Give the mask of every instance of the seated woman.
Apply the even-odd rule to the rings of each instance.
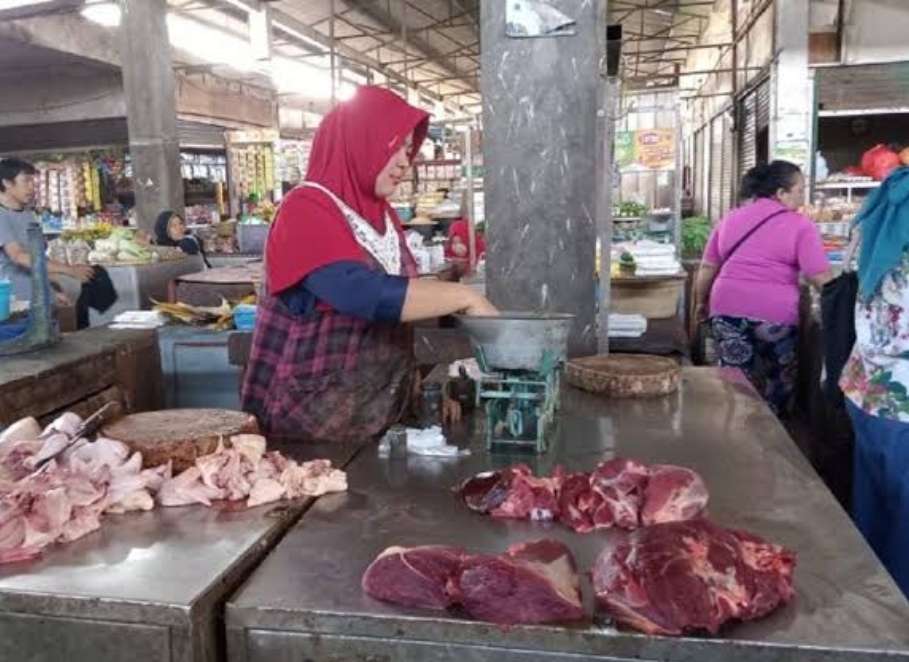
[[[155,243],[159,246],[165,246],[176,247],[188,255],[194,255],[201,254],[206,267],[210,267],[200,241],[188,231],[182,217],[170,210],[165,210],[158,215],[155,226]]]

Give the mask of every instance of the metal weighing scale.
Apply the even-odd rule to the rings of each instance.
[[[31,287],[32,293],[27,321],[21,320],[0,322],[0,357],[14,355],[49,347],[59,342],[61,338],[58,326],[54,318],[50,284],[48,276],[43,233],[40,225],[34,224],[27,229],[31,262]]]
[[[539,454],[547,451],[559,407],[561,374],[567,354],[567,340],[574,316],[565,314],[539,314],[505,312],[499,317],[458,317],[459,322],[470,337],[482,375],[477,391],[477,402],[486,414],[486,450],[524,450]]]

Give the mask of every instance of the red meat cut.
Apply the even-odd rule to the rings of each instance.
[[[526,464],[518,464],[498,471],[481,473],[465,481],[458,490],[466,505],[472,510],[503,519],[553,520],[557,518],[559,513],[558,490],[564,474],[561,468],[557,468],[551,477],[536,477]]]
[[[647,466],[632,460],[618,458],[601,464],[590,474],[590,489],[602,498],[602,502],[591,514],[594,528],[609,528],[614,526],[631,530],[637,528],[640,523],[639,513],[645,500],[649,479],[649,470]]]
[[[557,519],[559,515],[558,491],[563,477],[562,469],[557,467],[552,477],[535,477],[527,465],[517,465],[505,471],[511,473],[505,480],[507,487],[504,500],[490,511],[491,516],[498,518],[527,519],[545,521]]]
[[[448,584],[459,569],[464,553],[460,548],[439,546],[421,546],[412,548],[390,547],[381,553],[368,567],[362,579],[362,589],[373,598],[406,606],[437,609],[452,607],[453,601],[448,589]]]
[[[692,519],[704,513],[709,497],[705,484],[699,475],[690,469],[669,465],[648,465],[629,459],[617,458],[598,465],[594,471],[568,474],[558,466],[549,477],[535,477],[527,465],[516,465],[499,471],[480,474],[463,482],[457,489],[466,505],[472,510],[500,518],[535,519],[557,519],[577,532],[586,533],[596,529],[616,527],[631,530],[643,525]]]
[[[793,574],[796,560],[795,553],[746,532],[725,529],[705,519],[658,524],[638,529],[611,551],[607,550],[596,561],[593,571],[593,586],[599,605],[619,624],[648,634],[661,635],[679,635],[706,631],[715,635],[725,622],[760,619],[793,598]]]
[[[470,615],[480,620],[508,625],[558,622],[578,620],[584,617],[576,565],[570,550],[562,543],[552,540],[542,540],[536,542],[512,546],[501,556],[470,555],[463,563],[454,583],[459,601]]]
[[[473,555],[452,547],[428,546],[410,548],[392,547],[386,550],[367,568],[362,581],[363,590],[372,597],[403,606],[443,609],[458,605],[474,618],[499,624],[544,623],[577,620],[584,617],[576,565],[570,550],[560,542],[547,539],[513,546],[501,555]]]
[[[652,465],[650,469],[643,507],[640,514],[641,525],[646,526],[653,524],[691,520],[701,514],[707,503],[709,495],[703,480],[696,472],[686,468],[670,465]]]

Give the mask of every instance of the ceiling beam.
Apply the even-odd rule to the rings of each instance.
[[[282,24],[286,27],[289,35],[294,36],[296,32],[307,40],[318,44],[328,51],[330,45],[326,36],[316,29],[306,25],[280,9],[273,7],[271,11],[273,26],[278,23],[278,30]],[[412,85],[410,81],[394,70],[385,66],[379,61],[354,49],[342,42],[336,45],[337,53],[343,58],[379,72],[390,79],[406,86]],[[445,100],[443,95],[439,95],[426,88],[425,93],[434,100],[441,101]]]
[[[393,33],[402,32],[406,29],[409,33],[407,38],[409,43],[427,55],[430,59],[453,76],[462,74],[459,68],[451,62],[448,56],[430,43],[428,39],[419,35],[423,28],[414,29],[410,26],[405,26],[401,19],[393,15],[376,3],[366,0],[347,0],[350,5],[369,18],[385,26]],[[404,0],[400,0],[402,7],[406,4],[408,8],[415,9],[424,15],[427,13]],[[450,38],[445,36],[459,46],[465,46],[462,42]]]
[[[339,40],[350,40],[368,38],[379,39],[377,38],[395,37],[390,41],[394,41],[401,36],[389,31],[381,31],[355,35],[349,35],[335,38]],[[430,29],[437,32],[442,30],[470,28],[474,27],[474,23],[465,21],[460,23],[443,24],[428,26],[420,30]],[[373,49],[377,48],[377,45],[370,48]]]
[[[365,55],[383,48],[390,48],[391,45],[400,40],[401,33],[400,30],[396,31],[389,30],[386,34],[391,36],[388,38],[380,40],[379,44],[370,47],[362,51]],[[446,28],[451,27],[450,22],[454,20],[462,18],[465,14],[461,14],[453,15],[422,27],[420,30],[437,30],[442,27]],[[469,25],[464,27],[470,27]]]
[[[672,47],[643,51],[639,51],[635,54],[642,55],[658,55],[663,53],[672,52],[717,48],[727,48],[733,45],[730,41],[729,43],[713,44],[697,44],[684,46]]]
[[[465,51],[470,51],[467,55],[474,55],[473,49],[479,47],[479,40],[470,44],[467,44],[443,54],[447,59],[464,54],[465,54]],[[416,58],[409,58],[405,60],[386,61],[382,64],[389,65],[397,65],[411,62]],[[429,61],[433,61],[432,58],[421,58]],[[478,51],[475,55],[478,56]]]

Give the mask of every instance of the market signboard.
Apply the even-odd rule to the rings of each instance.
[[[676,133],[674,129],[647,129],[649,130],[626,131],[617,132],[615,136],[615,160],[621,170],[670,170],[675,168]]]
[[[641,167],[654,170],[671,169],[675,167],[675,151],[676,137],[674,129],[652,129],[650,130],[640,130],[636,132],[636,161]]]

